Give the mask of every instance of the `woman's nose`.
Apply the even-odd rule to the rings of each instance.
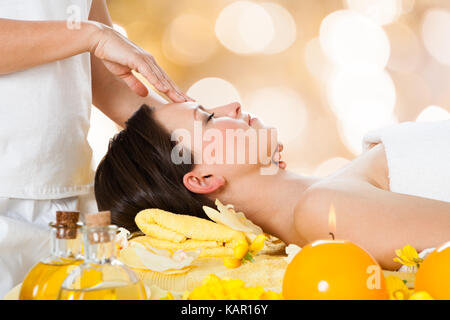
[[[210,111],[215,113],[216,117],[224,117],[237,118],[241,117],[242,114],[241,105],[239,102],[235,102],[212,109]]]
[[[227,116],[234,118],[239,118],[239,117],[241,114],[241,104],[238,102],[234,102],[226,106],[227,114]]]

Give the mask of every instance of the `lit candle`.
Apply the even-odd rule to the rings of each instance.
[[[356,299],[360,300],[383,299],[388,298],[382,270],[376,261],[366,251],[350,241],[335,239],[336,229],[336,213],[332,205],[329,212],[329,232],[331,239],[315,241],[305,246],[294,258],[288,266],[285,273],[283,283],[283,295],[285,299],[326,299],[330,300],[341,299]]]
[[[330,232],[329,231],[330,236],[331,234],[332,240],[335,240],[336,226],[336,217],[335,210],[333,205],[331,205],[329,213],[328,224]]]

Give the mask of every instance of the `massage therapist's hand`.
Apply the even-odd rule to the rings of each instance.
[[[0,18],[0,75],[11,73],[71,57],[89,51],[102,60],[108,70],[120,78],[135,92],[141,96],[146,96],[149,90],[132,74],[132,70],[139,72],[158,90],[164,93],[175,102],[183,102],[191,99],[181,92],[165,73],[157,64],[151,55],[105,24],[93,21],[82,21],[79,28],[68,28],[66,21],[31,21],[6,19]]]
[[[103,61],[106,68],[116,76],[120,78],[136,93],[141,96],[145,97],[148,93],[146,86],[131,72],[133,71],[138,72],[146,78],[156,89],[165,94],[174,102],[192,101],[193,100],[182,92],[159,66],[153,56],[133,43],[118,32],[108,26],[98,23],[91,23],[98,28],[91,38],[90,52]]]

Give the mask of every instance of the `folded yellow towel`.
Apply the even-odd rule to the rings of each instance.
[[[146,236],[139,237],[132,240],[152,247],[174,251],[179,250],[183,250],[187,251],[201,248],[200,257],[219,257],[232,256],[234,247],[237,242],[242,240],[246,242],[246,238],[243,232],[237,231],[223,225],[218,224],[208,220],[188,215],[176,214],[158,209],[147,209],[138,213],[135,218],[135,222],[139,228]]]

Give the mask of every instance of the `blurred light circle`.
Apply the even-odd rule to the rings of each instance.
[[[274,35],[274,27],[271,15],[261,6],[255,3],[247,1],[236,1],[224,8],[218,16],[215,27],[215,33],[220,42],[229,50],[238,54],[248,55],[260,52],[272,42]]]
[[[383,29],[369,18],[352,10],[339,10],[328,15],[322,22],[320,29],[320,43],[324,52],[330,59],[334,63],[340,66],[359,65],[369,65],[384,68],[388,61],[390,53],[390,46],[389,41]]]
[[[402,14],[406,14],[412,11],[414,7],[415,3],[415,0],[402,0],[402,5],[401,3],[402,10]]]
[[[397,100],[395,108],[395,113],[399,120],[400,121],[409,121],[417,116],[423,108],[431,103],[435,99],[430,89],[431,83],[423,78],[423,76],[416,73],[403,74],[397,73],[393,78],[395,84],[397,95]]]
[[[439,9],[430,9],[425,14],[422,26],[422,36],[425,47],[431,56],[439,62],[443,64],[450,65],[450,41],[447,40],[450,39],[450,12]]]
[[[128,36],[127,32],[125,28],[119,25],[114,23],[113,25],[113,29],[118,32],[125,37],[129,37]]]
[[[257,90],[249,94],[245,99],[245,108],[257,117],[264,123],[277,128],[280,141],[287,142],[294,140],[300,136],[306,124],[307,118],[306,108],[302,98],[297,92],[289,88],[283,87],[270,87]]]
[[[206,78],[200,80],[195,83],[188,89],[187,94],[206,106],[207,107],[212,107],[224,105],[236,101],[241,101],[240,95],[237,89],[229,82],[219,78],[212,77]]]
[[[393,113],[387,115],[380,113],[378,113],[376,109],[370,109],[364,116],[352,117],[338,120],[338,128],[341,139],[350,151],[356,155],[358,155],[362,152],[363,138],[369,131],[381,128],[398,122]]]
[[[283,7],[275,3],[271,2],[265,2],[260,4],[266,11],[271,17],[274,29],[274,35],[272,41],[264,48],[263,53],[268,54],[276,54],[281,52],[287,49],[295,42],[297,35],[297,27],[295,22],[291,14]]]
[[[387,67],[391,70],[399,72],[410,73],[415,71],[421,60],[421,49],[419,41],[415,34],[407,25],[396,23],[384,27],[385,31],[389,37],[391,49],[391,55]]]
[[[390,76],[386,71],[373,68],[355,68],[351,69],[345,69],[336,71],[329,80],[327,93],[331,108],[339,119],[346,120],[350,118],[358,119],[374,113],[382,117],[390,115],[394,109],[396,101],[396,92],[394,84]]]
[[[350,9],[369,17],[376,23],[381,25],[388,24],[396,20],[403,12],[403,0],[346,0],[347,7]]]
[[[423,122],[431,121],[435,121],[450,120],[450,113],[446,110],[441,107],[437,106],[429,106],[422,111],[417,118],[416,121]]]
[[[313,38],[306,44],[305,48],[304,57],[306,66],[309,72],[320,81],[326,81],[331,75],[333,70],[333,66],[323,52],[318,38]]]
[[[191,14],[182,14],[173,20],[164,33],[162,48],[166,57],[177,64],[186,65],[198,64],[208,59],[215,51],[217,47],[216,41],[211,23],[206,19],[200,16]]]
[[[90,127],[87,139],[93,152],[93,156],[92,165],[95,170],[99,163],[106,153],[109,145],[109,140],[118,132],[118,128],[116,124],[105,115],[98,109],[92,105],[90,119]]]
[[[346,165],[350,162],[350,160],[340,157],[335,157],[327,160],[323,162],[315,168],[314,173],[313,173],[315,176],[324,177],[334,173],[345,166]]]

